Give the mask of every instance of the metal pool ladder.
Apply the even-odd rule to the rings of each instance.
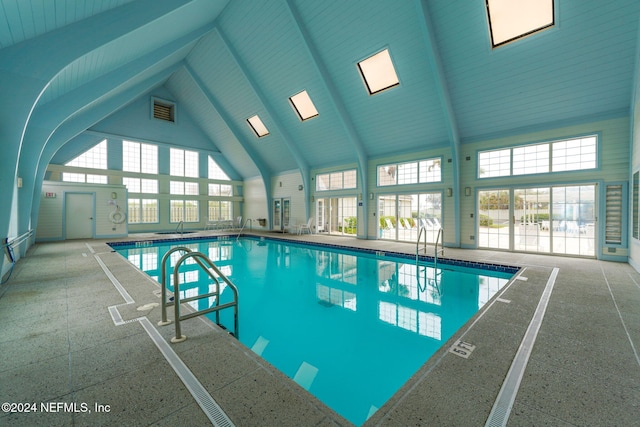
[[[440,280],[442,272],[438,270],[438,256],[444,254],[444,250],[441,239],[443,239],[443,229],[439,227],[436,239],[434,251],[434,265],[435,277],[431,279],[426,278],[427,267],[423,265],[424,279],[424,290],[420,283],[420,276],[419,253],[420,238],[424,235],[423,241],[424,243],[423,250],[426,255],[427,250],[426,231],[427,231],[426,227],[420,227],[418,238],[416,244],[416,270],[418,286],[422,292],[426,291],[427,283],[431,280],[431,285],[436,289],[439,294],[441,294],[440,285]],[[439,245],[441,249],[437,249]]]
[[[161,295],[162,319],[157,325],[162,326],[172,323],[167,318],[167,307],[174,306],[176,336],[170,340],[174,343],[185,341],[187,337],[181,334],[181,330],[180,321],[213,312],[216,312],[216,322],[220,327],[220,311],[227,308],[234,307],[234,337],[239,338],[238,319],[238,292],[237,288],[217,267],[207,256],[200,252],[196,252],[184,246],[181,246],[170,249],[163,257],[161,263]],[[212,292],[180,299],[179,284],[179,268],[187,259],[193,259],[209,276],[213,281],[216,289]],[[205,309],[196,311],[183,315],[180,314],[180,306],[181,302],[187,302],[210,297],[215,297],[215,305]],[[167,301],[167,282],[166,265],[167,261],[173,253],[179,251],[184,254],[176,261],[173,274],[174,292],[174,301]],[[224,304],[220,304],[220,280],[224,281],[227,286],[233,291],[233,301]]]
[[[240,230],[236,239],[237,242],[239,239],[246,227],[247,223],[249,223],[249,229],[251,232],[252,228],[252,219],[248,218],[249,219],[246,219]]]
[[[438,256],[444,254],[443,242],[441,241],[441,237],[443,240],[443,228],[440,228],[439,227],[435,244],[434,259],[434,264],[437,268]],[[423,250],[426,256],[427,248],[427,242],[426,227],[420,227],[419,233],[416,244],[416,264],[419,258],[419,253],[420,237],[424,236],[423,240],[424,242]],[[440,249],[437,247],[440,246]]]

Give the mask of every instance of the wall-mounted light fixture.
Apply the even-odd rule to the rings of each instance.
[[[471,187],[465,187],[465,196],[470,196],[471,194]]]
[[[369,196],[370,200],[373,200],[374,198],[374,194],[372,191]]]
[[[303,190],[303,186],[301,183],[298,187],[298,190],[301,191]]]
[[[452,195],[452,188],[447,188],[446,191],[446,195],[447,197],[451,197]]]

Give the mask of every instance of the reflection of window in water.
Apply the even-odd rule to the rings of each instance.
[[[478,297],[478,307],[481,308],[507,283],[508,279],[486,276],[478,276],[478,290],[479,288]]]
[[[437,270],[431,267],[423,266],[418,267],[414,264],[400,264],[382,261],[378,261],[379,276],[380,278],[378,289],[382,292],[389,293],[410,299],[437,305],[441,305],[440,293],[438,289],[437,276]]]
[[[339,306],[353,311],[357,311],[357,299],[355,293],[329,287],[318,283],[316,286],[316,294],[319,302],[326,306]]]
[[[421,311],[400,305],[383,301],[379,301],[379,319],[387,323],[418,334],[439,340],[441,339],[441,318],[437,314]]]
[[[316,274],[319,276],[355,285],[357,282],[357,257],[353,255],[348,255],[329,252],[319,252],[316,258]]]

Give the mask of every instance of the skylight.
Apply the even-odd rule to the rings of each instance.
[[[247,121],[251,127],[258,137],[262,137],[268,135],[269,133],[268,129],[266,127],[261,120],[258,115],[255,115],[247,119]]]
[[[486,4],[493,47],[497,47],[507,43],[532,34],[550,27],[554,25],[554,0],[485,0]]]
[[[372,95],[391,87],[398,85],[399,81],[389,53],[388,48],[358,63],[358,67],[366,84],[368,91]]]
[[[319,114],[308,94],[306,90],[303,91],[289,98],[290,101],[297,113],[301,120],[306,120],[318,116]]]

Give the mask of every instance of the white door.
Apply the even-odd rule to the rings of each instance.
[[[93,238],[94,222],[95,213],[94,212],[94,195],[85,193],[65,193],[65,211],[66,239],[74,239]]]

